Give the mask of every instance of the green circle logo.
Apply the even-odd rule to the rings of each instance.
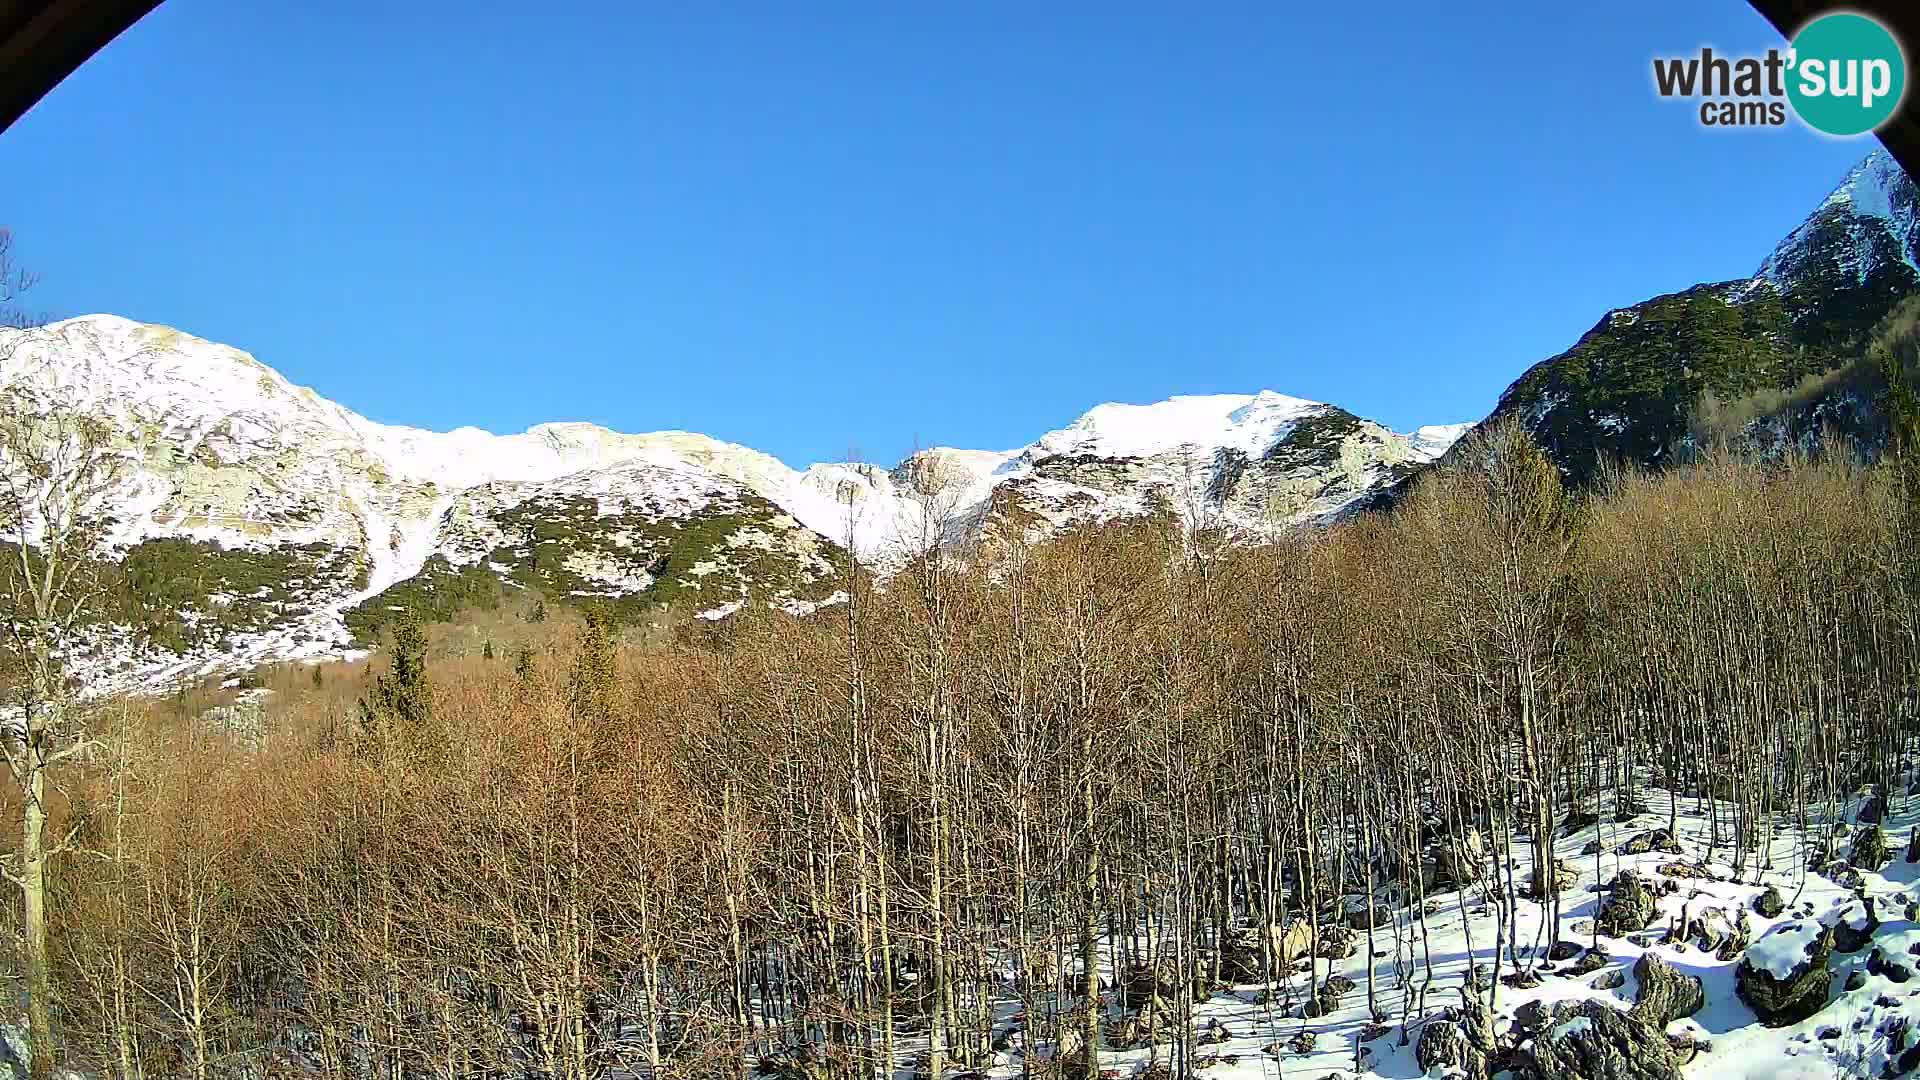
[[[1899,44],[1887,29],[1869,17],[1851,13],[1834,13],[1811,21],[1793,38],[1787,94],[1797,114],[1812,128],[1831,135],[1852,136],[1875,130],[1895,112],[1906,89],[1906,62]]]

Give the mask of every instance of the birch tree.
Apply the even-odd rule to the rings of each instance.
[[[31,353],[47,332],[24,326],[14,301],[31,281],[8,257],[10,238],[0,231],[0,319],[17,327],[0,338],[0,368],[13,376],[0,390],[0,629],[11,663],[11,694],[0,739],[11,775],[21,791],[20,848],[4,872],[20,893],[32,1076],[37,1080],[52,1076],[56,1052],[52,1033],[47,878],[49,860],[71,845],[72,837],[49,838],[48,788],[58,767],[88,749],[67,665],[81,644],[81,624],[98,613],[107,585],[103,564],[95,557],[105,538],[105,508],[125,473],[128,458],[113,444],[106,424],[82,412],[74,395],[32,364]]]

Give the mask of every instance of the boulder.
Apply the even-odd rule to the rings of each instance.
[[[1426,1075],[1462,1076],[1474,1080],[1486,1080],[1489,1074],[1487,1054],[1469,1039],[1466,1028],[1448,1016],[1429,1021],[1424,1026],[1415,1048],[1415,1060]]]
[[[1669,831],[1663,828],[1636,834],[1619,847],[1618,855],[1632,855],[1645,854],[1656,851],[1674,854],[1680,853],[1681,849],[1677,841]]]
[[[1291,920],[1283,926],[1279,924],[1269,924],[1268,931],[1274,961],[1277,966],[1285,966],[1312,953],[1315,941],[1314,924],[1309,920]]]
[[[1686,940],[1704,952],[1715,953],[1735,935],[1734,927],[1723,911],[1716,908],[1708,908],[1690,920],[1686,930]]]
[[[1359,950],[1357,935],[1349,928],[1339,925],[1323,928],[1316,950],[1318,956],[1325,959],[1339,960],[1351,957]]]
[[[1870,871],[1879,871],[1890,859],[1889,841],[1884,830],[1878,823],[1863,824],[1855,833],[1849,848],[1848,861],[1852,866]]]
[[[1842,953],[1856,953],[1867,946],[1880,926],[1874,899],[1870,897],[1841,898],[1819,920],[1831,930],[1834,949]]]
[[[1633,970],[1639,985],[1636,1002],[1629,1014],[1662,1032],[1673,1020],[1693,1015],[1705,1005],[1704,989],[1699,977],[1680,973],[1655,953],[1645,953],[1636,962]]]
[[[1753,901],[1754,911],[1766,918],[1776,918],[1784,911],[1785,907],[1784,899],[1776,886],[1768,885],[1764,891]],[[1920,830],[1916,830],[1916,835],[1920,835]]]
[[[1365,895],[1353,895],[1342,898],[1342,920],[1348,928],[1358,931],[1389,925],[1393,920],[1392,908],[1377,899],[1370,905]]]
[[[1916,958],[1909,949],[1917,946],[1907,946],[1909,934],[1902,934],[1876,941],[1868,957],[1867,966],[1869,972],[1900,984],[1908,983],[1915,976]]]
[[[1555,860],[1552,866],[1551,884],[1556,892],[1564,892],[1577,884],[1579,875],[1578,869],[1562,860]],[[1524,896],[1535,899],[1543,899],[1547,894],[1540,880],[1541,867],[1536,866],[1527,876]]]
[[[1578,976],[1592,973],[1606,966],[1612,958],[1604,948],[1595,946],[1582,952],[1577,961],[1566,970],[1568,974]]]
[[[1624,937],[1645,928],[1653,919],[1655,908],[1653,893],[1639,876],[1630,871],[1622,871],[1609,883],[1607,896],[1603,902],[1597,920],[1599,933],[1614,937]]]
[[[1516,1055],[1516,1073],[1531,1080],[1678,1080],[1679,1062],[1664,1033],[1640,1019],[1594,999],[1576,1003],[1562,1003],[1553,1010],[1550,1028],[1531,1043],[1531,1049]]]
[[[1829,977],[1828,966],[1833,950],[1834,938],[1832,929],[1812,920],[1793,920],[1775,926],[1751,945],[1736,968],[1736,993],[1765,1025],[1777,1027],[1796,1023],[1818,1013],[1828,1003]]]
[[[1324,1016],[1338,1009],[1342,997],[1356,985],[1353,980],[1343,975],[1332,974],[1322,983],[1307,1006],[1305,1015],[1310,1018]]]

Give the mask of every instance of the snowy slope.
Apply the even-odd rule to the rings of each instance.
[[[1649,955],[1700,981],[1705,1004],[1662,1029],[1680,1053],[1682,1080],[1834,1080],[1913,1075],[1896,1064],[1920,1024],[1920,925],[1920,864],[1904,860],[1902,847],[1920,824],[1920,807],[1891,813],[1884,827],[1895,848],[1892,861],[1876,870],[1836,862],[1818,871],[1817,828],[1852,830],[1862,799],[1829,820],[1823,807],[1811,807],[1807,836],[1782,828],[1765,870],[1729,866],[1724,828],[1732,810],[1645,787],[1646,812],[1573,830],[1558,843],[1569,865],[1559,921],[1550,927],[1545,905],[1519,898],[1509,933],[1521,962],[1542,975],[1537,983],[1493,983],[1489,952],[1497,933],[1499,880],[1524,879],[1532,870],[1532,852],[1520,838],[1506,860],[1496,843],[1477,883],[1459,891],[1429,893],[1418,919],[1403,908],[1392,915],[1413,946],[1405,953],[1394,946],[1394,927],[1382,925],[1372,941],[1362,928],[1347,955],[1297,965],[1267,999],[1260,984],[1226,986],[1195,1007],[1201,1073],[1210,1080],[1272,1080],[1275,1076],[1335,1080],[1454,1080],[1488,1074],[1419,1065],[1420,1045],[1431,1028],[1445,1026],[1472,964],[1492,1007],[1494,1038],[1525,1053],[1543,1041],[1590,1037],[1590,1022],[1577,1017],[1549,1025],[1527,1022],[1530,1011],[1549,1018],[1555,1006],[1591,1002],[1626,1013],[1642,993],[1636,962]],[[1744,961],[1779,972],[1792,970],[1798,943],[1842,922],[1865,933],[1858,949],[1831,953],[1826,1004],[1805,1021],[1765,1027],[1736,991],[1736,971]],[[1622,936],[1596,935],[1595,920],[1608,883],[1625,870],[1639,876],[1654,893],[1654,911],[1645,929]],[[1103,1050],[1102,1065],[1126,1077],[1169,1054],[1166,1045]],[[1336,1007],[1320,1015],[1303,1006],[1331,974],[1352,980]],[[1746,947],[1703,948],[1701,925],[1749,935]],[[1666,830],[1671,813],[1675,850],[1635,851],[1629,840]],[[1422,1009],[1400,994],[1401,974],[1422,978],[1434,977]],[[987,1074],[991,1080],[1019,1077],[1020,1063],[1004,1055]],[[1756,903],[1771,887],[1786,905],[1777,915],[1762,914]],[[1668,1076],[1645,1062],[1646,1073],[1582,1073],[1591,1076]],[[1569,953],[1553,961],[1547,949],[1558,940]],[[1369,1005],[1369,987],[1376,988],[1377,1019]],[[1102,978],[1115,979],[1111,963],[1102,963]]]
[[[115,550],[125,553],[162,541],[192,541],[213,562],[224,552],[281,552],[291,592],[258,585],[255,600],[284,614],[271,628],[251,622],[203,655],[152,659],[136,665],[176,674],[209,663],[336,652],[351,642],[343,617],[431,569],[440,574],[486,565],[511,585],[626,596],[659,589],[660,573],[676,573],[675,592],[738,607],[751,577],[778,571],[780,605],[817,603],[834,547],[849,547],[883,573],[937,544],[967,543],[992,522],[1014,517],[1035,538],[1068,523],[1166,511],[1247,530],[1324,519],[1441,451],[1464,427],[1430,427],[1405,436],[1326,405],[1273,393],[1179,397],[1155,404],[1104,404],[1024,447],[1004,452],[935,448],[891,467],[829,462],[798,470],[753,449],[690,432],[618,433],[587,423],[551,423],[506,436],[467,427],[444,433],[375,422],[300,386],[243,351],[163,327],[97,314],[30,331],[0,331],[0,385],[40,403],[59,402],[105,419],[137,466],[113,502]],[[582,552],[534,551],[561,533]],[[116,648],[125,667],[139,650],[130,630]],[[222,616],[216,605],[181,617],[196,625]],[[550,577],[557,558],[571,568],[562,580]]]
[[[1755,274],[1755,281],[1770,283],[1782,291],[1825,281],[1864,283],[1876,272],[1897,264],[1920,271],[1920,190],[1885,150],[1880,148],[1856,165],[1815,211],[1777,246]]]

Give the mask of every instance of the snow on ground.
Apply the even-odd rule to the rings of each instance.
[[[1671,881],[1678,888],[1658,900],[1658,914],[1643,934],[1598,940],[1611,956],[1605,967],[1583,976],[1565,973],[1571,964],[1540,962],[1548,974],[1534,989],[1494,988],[1495,1029],[1509,1033],[1520,1005],[1592,999],[1626,1010],[1639,992],[1633,965],[1648,952],[1703,982],[1707,1004],[1694,1016],[1668,1025],[1669,1035],[1688,1034],[1707,1045],[1681,1073],[1688,1080],[1817,1080],[1881,1076],[1888,1063],[1888,1032],[1901,1023],[1920,1032],[1920,977],[1909,983],[1867,970],[1875,948],[1920,964],[1907,950],[1920,945],[1920,925],[1904,918],[1907,903],[1920,897],[1920,865],[1903,862],[1906,838],[1920,823],[1920,803],[1888,816],[1886,826],[1894,860],[1880,872],[1862,872],[1863,892],[1875,900],[1881,922],[1872,944],[1853,954],[1832,954],[1832,1002],[1804,1023],[1765,1028],[1734,992],[1736,959],[1722,960],[1689,944],[1665,941],[1667,927],[1684,912],[1697,917],[1708,907],[1748,913],[1757,962],[1780,973],[1822,923],[1864,923],[1862,903],[1849,888],[1801,868],[1800,835],[1782,827],[1772,849],[1772,870],[1733,872],[1725,806],[1718,807],[1724,838],[1714,847],[1708,809],[1690,798],[1678,800],[1676,835],[1684,853],[1618,854],[1629,837],[1666,826],[1672,799],[1650,790],[1647,812],[1622,822],[1606,822],[1561,836],[1557,849],[1578,875],[1563,895],[1559,938],[1590,946],[1601,885],[1629,869],[1651,882]],[[1259,985],[1238,985],[1195,1007],[1195,1030],[1224,1024],[1225,1042],[1198,1047],[1204,1080],[1270,1080],[1277,1077],[1404,1080],[1425,1076],[1414,1057],[1424,1020],[1459,1002],[1472,940],[1476,962],[1487,965],[1495,931],[1495,915],[1477,889],[1429,896],[1425,948],[1415,941],[1411,957],[1396,957],[1391,928],[1380,927],[1370,953],[1362,930],[1358,954],[1330,968],[1356,982],[1338,1009],[1319,1019],[1301,1019],[1299,1005],[1313,993],[1305,974],[1292,975],[1291,1017],[1278,1002],[1259,1004]],[[1421,956],[1430,950],[1436,978],[1426,995],[1426,1011],[1402,1025],[1396,961],[1421,971]],[[1517,935],[1524,959],[1553,940],[1542,932],[1543,905],[1519,900]],[[1124,1078],[1145,1067],[1156,1051],[1142,1048],[1102,1050],[1102,1067]],[[1779,889],[1788,906],[1776,919],[1759,916],[1752,903],[1769,884]],[[1019,1076],[1018,1054],[1001,1053],[988,1073],[997,1079]],[[1387,1027],[1369,1032],[1368,984],[1371,974]],[[1285,1045],[1304,1031],[1316,1036],[1311,1051],[1298,1054]],[[1522,876],[1532,867],[1523,839],[1513,858]],[[1810,810],[1811,834],[1831,826]],[[1600,855],[1577,855],[1592,841],[1599,841]],[[1367,1061],[1355,1069],[1355,1048],[1364,1049]],[[1166,1062],[1169,1047],[1161,1045],[1156,1060]],[[1597,988],[1617,977],[1616,989]],[[1840,819],[1850,822],[1856,803]]]

